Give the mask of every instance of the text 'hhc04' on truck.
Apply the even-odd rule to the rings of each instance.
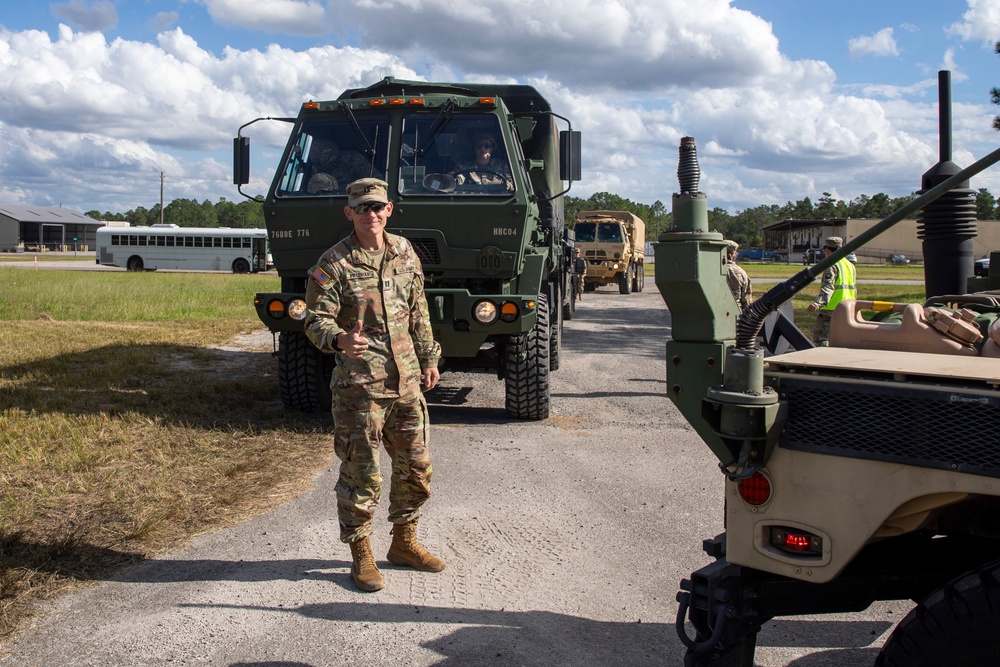
[[[255,295],[258,317],[277,337],[279,391],[286,408],[310,411],[328,407],[332,358],[317,351],[303,334],[307,272],[325,251],[353,230],[343,211],[348,183],[369,176],[387,181],[394,210],[386,231],[408,238],[421,259],[434,337],[441,343],[445,368],[458,365],[492,369],[505,381],[507,413],[518,419],[545,419],[550,411],[549,372],[558,368],[564,310],[573,307],[569,299],[572,241],[565,227],[563,200],[569,182],[580,179],[580,136],[533,87],[522,85],[428,83],[387,78],[371,87],[347,90],[333,101],[306,102],[296,118],[259,118],[242,126],[234,143],[234,182],[241,187],[249,183],[250,138],[241,135],[246,127],[263,119],[292,123],[292,130],[263,204],[273,260],[281,281],[281,292]],[[568,128],[560,131],[557,118]]]
[[[643,291],[644,281],[645,226],[641,219],[630,212],[624,211],[594,210],[578,212],[574,227],[575,243],[587,265],[584,281],[584,291],[593,291],[598,287],[616,283],[621,294]]]
[[[959,268],[953,249],[967,242],[968,222],[933,206],[953,196],[952,213],[965,211],[975,192],[964,185],[969,177],[1000,160],[1000,149],[964,170],[947,170],[926,182],[923,194],[832,254],[768,291],[740,313],[726,282],[726,244],[721,234],[709,231],[706,196],[697,190],[700,175],[693,138],[685,137],[680,146],[680,192],[673,195],[672,226],[654,244],[657,285],[671,313],[671,334],[666,346],[668,395],[715,455],[725,477],[724,532],[703,542],[711,562],[680,583],[677,631],[686,648],[686,667],[752,667],[760,627],[775,617],[860,611],[879,600],[912,600],[918,604],[893,630],[874,663],[881,667],[994,664],[1000,654],[1000,406],[1000,331],[985,321],[1000,321],[1000,276],[969,280],[960,292],[938,291],[928,275],[924,305],[841,301],[832,315],[829,347],[816,347],[786,319],[780,327],[794,351],[767,357],[759,342],[765,319],[835,263],[914,211],[923,209],[930,234],[923,243],[945,247],[939,265],[953,272]],[[857,316],[860,308],[900,313],[900,320],[866,320]]]

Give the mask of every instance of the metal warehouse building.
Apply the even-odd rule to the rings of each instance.
[[[55,250],[75,250],[86,251],[96,246],[96,230],[107,223],[89,217],[62,207],[48,207],[21,205],[0,204],[0,252]]]

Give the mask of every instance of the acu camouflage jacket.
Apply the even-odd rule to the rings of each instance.
[[[420,262],[410,242],[402,237],[385,233],[385,249],[380,266],[376,266],[372,256],[359,246],[356,234],[350,236],[326,251],[309,274],[306,298],[308,309],[304,324],[307,337],[323,352],[337,354],[332,387],[334,391],[359,391],[372,398],[389,398],[419,394],[421,369],[437,366],[441,353],[439,344],[433,339]],[[335,336],[354,328],[359,319],[362,323],[362,334],[369,339],[369,347],[362,359],[352,359],[334,347]]]

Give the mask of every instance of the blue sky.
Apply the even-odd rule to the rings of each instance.
[[[991,47],[1000,37],[1000,0],[884,0],[824,2],[797,0],[485,0],[470,4],[444,0],[69,0],[62,2],[19,2],[0,11],[0,202],[118,211],[158,203],[161,171],[165,174],[165,198],[240,199],[231,182],[231,138],[241,124],[258,116],[294,114],[303,100],[336,97],[344,88],[371,84],[386,75],[440,81],[518,81],[536,86],[584,135],[584,179],[570,193],[582,197],[604,190],[641,202],[669,201],[676,186],[676,147],[681,136],[696,137],[709,204],[732,211],[830,194],[847,201],[864,194],[906,195],[920,187],[920,176],[938,161],[937,71],[952,71],[954,161],[963,167],[1000,145],[990,120],[1000,109],[989,102],[989,88],[1000,85],[1000,58]],[[264,191],[282,135],[273,132],[256,135],[252,190]],[[1000,170],[994,168],[971,182],[1000,196]]]

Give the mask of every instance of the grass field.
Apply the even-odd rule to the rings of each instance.
[[[36,271],[0,267],[0,279],[6,287],[0,295],[0,640],[20,625],[34,601],[103,577],[118,567],[177,547],[198,534],[233,523],[292,497],[311,484],[313,473],[330,464],[329,416],[289,414],[280,405],[271,348],[251,352],[220,349],[242,334],[262,329],[251,306],[253,293],[278,289],[275,275]]]

